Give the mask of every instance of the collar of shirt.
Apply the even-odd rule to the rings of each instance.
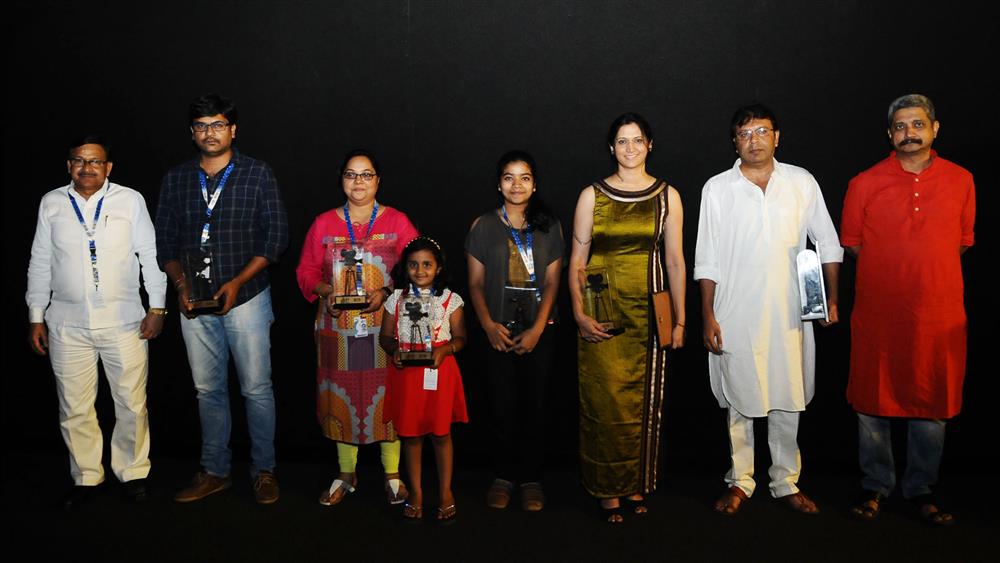
[[[935,166],[938,160],[938,153],[932,148],[930,152],[931,157],[931,161],[930,165],[919,173],[910,172],[904,169],[903,168],[895,151],[890,152],[888,160],[893,171],[898,174],[908,176],[920,176],[931,173],[935,170]]]
[[[82,204],[80,209],[82,209],[89,204],[95,204],[111,190],[111,185],[110,180],[106,178],[102,187],[96,192],[86,199],[75,189],[75,185],[72,181],[66,188],[68,193]]]

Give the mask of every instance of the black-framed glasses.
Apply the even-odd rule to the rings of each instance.
[[[754,136],[760,138],[764,138],[774,130],[762,126],[752,129],[748,129],[737,131],[736,136],[740,141],[748,141]]]
[[[360,172],[360,173],[352,171],[347,171],[343,173],[343,178],[346,180],[352,181],[359,177],[366,182],[370,181],[378,175],[369,171]]]
[[[231,125],[230,123],[222,121],[216,121],[211,123],[197,122],[192,123],[191,127],[192,131],[200,133],[206,132],[210,128],[216,132],[220,132]]]
[[[81,168],[85,166],[97,167],[102,166],[108,162],[107,160],[95,159],[86,159],[79,157],[72,158],[67,159],[73,168]]]

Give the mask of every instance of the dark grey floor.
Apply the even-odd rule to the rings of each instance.
[[[938,492],[961,521],[950,529],[934,529],[917,520],[905,502],[893,497],[876,523],[851,521],[845,510],[855,493],[853,475],[808,472],[799,484],[820,504],[822,515],[811,517],[793,513],[763,494],[756,495],[736,518],[725,518],[708,509],[720,490],[719,475],[670,473],[660,476],[660,490],[649,498],[650,513],[613,527],[596,520],[595,502],[583,493],[571,462],[552,469],[545,484],[549,504],[542,513],[526,514],[516,507],[501,511],[486,508],[483,496],[491,478],[485,469],[458,467],[455,488],[460,516],[452,526],[438,527],[429,519],[418,526],[402,522],[398,510],[386,507],[376,460],[359,468],[360,488],[337,507],[320,507],[315,498],[331,477],[331,467],[317,464],[286,462],[280,467],[281,501],[266,507],[254,504],[245,465],[236,467],[233,489],[185,506],[171,501],[170,494],[198,468],[193,460],[154,459],[154,498],[143,506],[130,503],[112,476],[89,504],[71,512],[53,506],[69,486],[64,457],[51,454],[5,454],[3,481],[6,545],[17,561],[58,559],[64,561],[420,561],[424,560],[489,561],[994,561],[998,526],[982,494],[989,486],[983,476],[954,474]],[[428,514],[434,509],[434,487],[426,486]],[[427,466],[424,479],[434,475],[432,466]]]

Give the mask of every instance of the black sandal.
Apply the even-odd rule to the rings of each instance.
[[[954,516],[945,510],[941,509],[936,499],[930,494],[924,494],[908,499],[916,508],[918,516],[924,521],[932,526],[941,527],[953,525],[956,521]]]
[[[885,501],[887,497],[879,492],[862,489],[851,508],[850,511],[853,517],[860,520],[867,521],[872,521],[879,515],[881,508],[881,503]]]
[[[624,517],[621,504],[616,507],[607,508],[600,505],[598,505],[599,510],[598,513],[599,519],[610,524],[620,524],[624,522]]]
[[[648,508],[645,503],[645,498],[639,499],[631,499],[627,497],[622,497],[621,502],[623,502],[627,508],[630,514],[640,515],[644,515],[648,513]]]

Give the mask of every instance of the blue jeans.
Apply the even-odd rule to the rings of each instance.
[[[931,493],[930,486],[936,483],[945,440],[945,421],[928,419],[906,419],[908,426],[907,449],[907,463],[902,482],[902,495],[907,499]],[[859,422],[859,460],[863,474],[862,485],[864,489],[881,493],[888,496],[895,487],[896,474],[892,451],[891,432],[891,419],[857,413]]]
[[[228,362],[231,351],[233,357],[242,394],[245,399],[245,407],[251,443],[251,473],[254,478],[261,471],[273,471],[275,460],[274,448],[275,408],[271,378],[270,343],[270,325],[274,321],[269,287],[247,302],[235,307],[225,316],[207,314],[191,319],[181,316],[181,326],[198,398],[202,435],[201,464],[207,473],[218,476],[228,476],[230,471],[231,451],[229,447],[231,420],[228,387]]]

